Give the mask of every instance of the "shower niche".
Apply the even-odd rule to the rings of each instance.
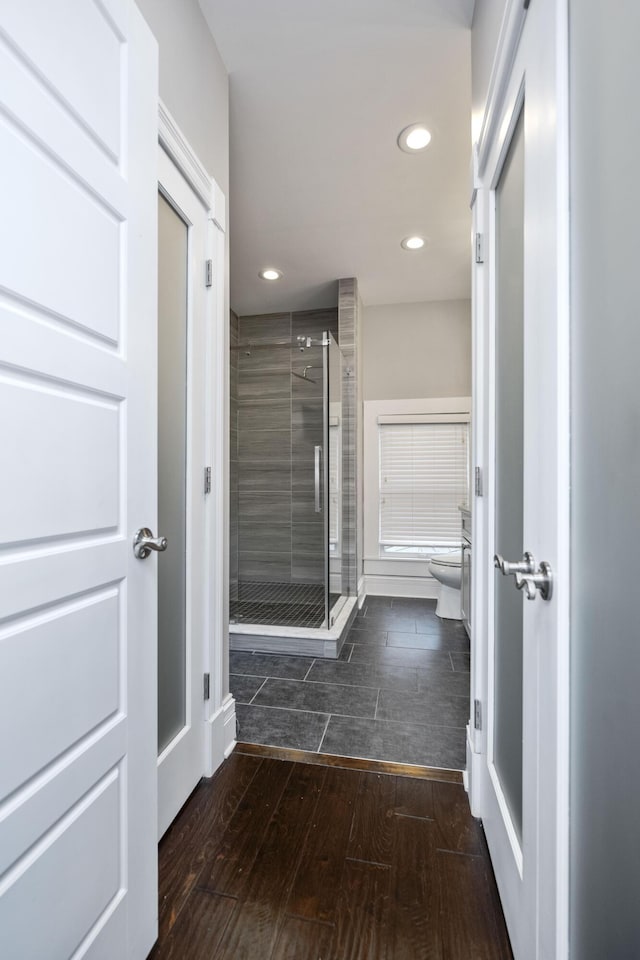
[[[343,389],[351,371],[340,345],[339,308],[241,317],[231,316],[231,388],[230,647],[238,649],[296,653],[337,657],[345,630],[355,612],[355,598],[349,574],[350,564],[344,544],[349,542],[349,498],[343,479],[349,471],[350,450],[348,425],[356,420],[349,415],[348,390]]]

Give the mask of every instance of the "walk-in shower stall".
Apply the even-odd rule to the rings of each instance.
[[[351,374],[338,343],[338,317],[336,309],[239,318],[231,316],[231,464],[230,643],[232,648],[336,656],[340,648],[340,638],[352,615],[354,603],[343,547],[346,499],[342,480],[345,468],[345,427],[350,420],[343,395],[343,382]]]

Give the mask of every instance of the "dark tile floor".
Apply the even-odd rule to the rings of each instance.
[[[469,643],[461,622],[440,620],[435,614],[435,601],[381,597],[368,597],[352,628],[337,662],[304,657],[230,651],[231,690],[237,702],[238,737],[240,741],[346,756],[455,769],[465,767],[465,729],[469,715]]]

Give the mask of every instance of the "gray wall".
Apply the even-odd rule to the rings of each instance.
[[[470,300],[400,304],[365,307],[361,333],[363,394],[363,400],[405,399],[471,395],[471,319]]]
[[[322,583],[324,576],[324,532],[322,516],[314,512],[314,445],[323,443],[323,392],[322,347],[313,347],[301,352],[280,347],[256,349],[248,357],[242,349],[238,356],[237,407],[238,520],[238,577],[240,582],[255,581]],[[319,338],[325,329],[338,334],[337,309],[252,316],[239,318],[239,341],[274,339],[294,340],[298,335]],[[310,364],[309,383],[292,376],[292,371],[302,374],[305,366]]]
[[[570,0],[572,239],[572,572],[571,960],[628,960],[640,956],[640,763],[638,758],[640,722],[640,645],[634,563],[640,538],[640,323],[638,317],[638,158],[640,154],[640,114],[635,103],[640,82],[640,9],[636,3],[604,4],[599,0]]]
[[[214,177],[227,198],[229,193],[228,80],[227,72],[197,0],[136,0],[138,6],[159,43],[160,96],[208,172]]]

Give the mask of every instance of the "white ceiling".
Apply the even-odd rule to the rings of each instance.
[[[230,75],[230,154],[231,306],[241,315],[283,310],[306,309],[335,304],[335,279],[357,276],[364,304],[372,304],[465,298],[470,296],[470,224],[469,201],[470,118],[470,27],[474,0],[199,0]],[[409,156],[398,149],[395,139],[402,128],[420,120],[434,133],[432,143],[423,153]],[[402,251],[399,241],[415,232],[428,238],[427,248],[417,252]],[[284,277],[274,284],[258,279],[258,270],[271,265],[283,271]]]

